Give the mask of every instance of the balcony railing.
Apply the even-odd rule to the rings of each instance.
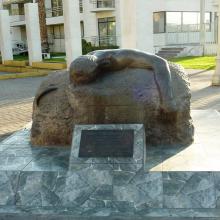
[[[155,42],[155,46],[161,46],[161,42],[165,41],[163,46],[182,45],[199,45],[200,43],[200,31],[199,26],[200,25],[196,24],[194,25],[185,25],[180,28],[172,26],[172,28],[167,28],[167,32],[165,33],[155,34],[154,37]],[[205,36],[206,44],[216,44],[218,38],[217,25],[214,21],[213,23],[207,24],[206,25],[206,31]]]
[[[47,8],[46,11],[46,16],[47,18],[54,17],[63,16],[63,7],[61,6],[57,6],[59,7]]]
[[[21,22],[25,21],[25,16],[23,15],[14,15],[10,16],[10,22],[12,23]]]
[[[63,7],[61,6],[56,6],[58,7],[48,8],[46,10],[46,16],[47,18],[54,17],[63,16]],[[81,14],[83,11],[83,1],[81,0],[79,0],[79,8]]]
[[[115,0],[90,0],[90,1],[93,6],[93,10],[95,11],[110,10],[115,9]]]

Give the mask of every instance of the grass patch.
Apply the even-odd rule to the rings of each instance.
[[[14,55],[13,58],[14,60],[19,61],[28,61],[28,56],[26,55]]]
[[[52,52],[50,53],[52,57],[61,56],[66,56],[66,53],[58,52]]]
[[[44,59],[43,62],[57,63],[62,63],[66,62],[65,58],[51,58],[49,59]]]
[[[45,59],[42,61],[47,62],[52,62],[50,63],[54,62],[55,63],[66,62],[65,59],[65,58],[54,57],[53,59],[53,56],[65,56],[65,53],[51,53],[51,58],[49,59]],[[26,55],[15,55],[13,56],[14,60],[19,61],[28,61],[28,56]]]
[[[14,79],[21,78],[34,77],[47,76],[49,72],[26,72],[22,73],[14,73],[4,74],[0,75],[0,80]]]
[[[206,56],[202,57],[187,57],[173,58],[168,60],[181,65],[185,68],[188,69],[195,69],[210,70],[215,69],[216,65],[216,57],[214,56]]]

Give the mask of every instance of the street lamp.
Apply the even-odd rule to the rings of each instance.
[[[216,69],[212,78],[212,85],[215,86],[220,86],[220,0],[218,0],[218,43],[217,48],[218,46],[217,51],[216,65]]]

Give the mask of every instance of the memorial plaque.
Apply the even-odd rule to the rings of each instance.
[[[82,130],[81,137],[79,153],[79,157],[88,157],[86,158],[93,157],[133,157],[134,137],[134,130]]]

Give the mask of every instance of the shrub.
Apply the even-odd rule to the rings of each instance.
[[[90,52],[97,50],[112,49],[117,49],[120,47],[112,45],[104,46],[94,46],[90,43],[92,42],[88,42],[84,39],[82,39],[82,51],[83,55],[88,54]]]

